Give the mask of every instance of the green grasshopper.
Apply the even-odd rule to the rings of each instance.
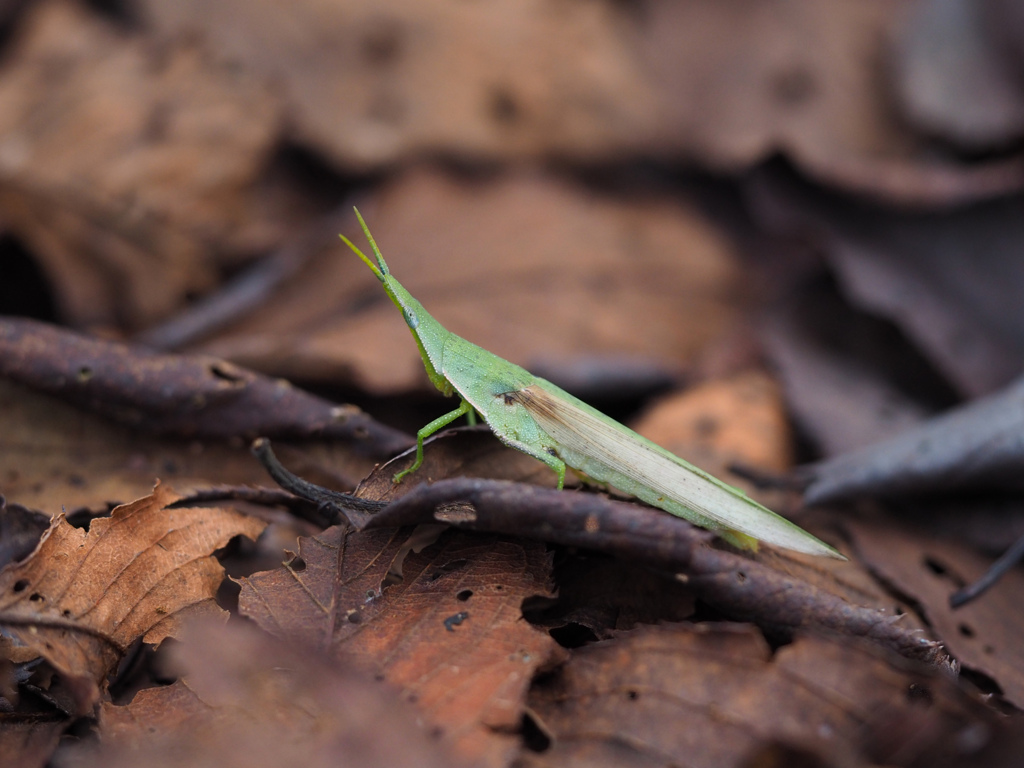
[[[458,393],[461,399],[459,407],[427,424],[417,434],[416,459],[412,466],[394,476],[395,484],[422,466],[424,440],[461,416],[479,414],[503,442],[543,462],[558,474],[558,488],[563,489],[567,465],[598,482],[609,484],[663,510],[715,532],[739,548],[756,549],[758,540],[800,552],[843,558],[836,550],[732,487],[641,436],[549,382],[446,330],[392,275],[362,216],[355,210],[359,223],[376,257],[376,263],[342,234],[341,239],[369,266],[403,316],[417,344],[429,379],[446,397]]]

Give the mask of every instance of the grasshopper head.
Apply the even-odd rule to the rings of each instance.
[[[375,241],[358,209],[354,207],[354,212],[365,235],[372,248],[376,258],[376,263],[365,254],[343,234],[339,235],[342,240],[371,270],[381,282],[387,285],[387,278],[391,276],[388,267]]]
[[[356,215],[364,234],[371,246],[376,260],[373,260],[365,254],[344,235],[339,235],[348,247],[356,253],[382,283],[388,295],[396,306],[401,310],[403,317],[411,330],[415,333],[423,317],[429,317],[419,302],[391,275],[388,267],[375,241],[359,211],[354,209]]]
[[[410,329],[420,351],[429,379],[447,397],[453,393],[453,386],[441,371],[444,351],[447,340],[451,335],[433,318],[427,313],[419,302],[391,275],[384,259],[361,215],[357,209],[355,212],[363,231],[373,250],[375,257],[374,262],[342,234],[341,239],[366,263],[381,282],[386,292],[393,302],[401,311],[406,323]]]

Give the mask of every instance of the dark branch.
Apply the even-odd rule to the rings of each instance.
[[[1021,537],[995,562],[983,576],[973,583],[958,590],[950,596],[949,603],[952,608],[958,608],[977,598],[993,585],[1024,558],[1024,537]]]
[[[336,523],[346,520],[356,527],[361,528],[367,524],[374,514],[388,505],[384,502],[363,499],[350,494],[334,491],[309,482],[288,471],[277,459],[271,448],[270,441],[265,438],[258,438],[252,445],[252,451],[277,484],[294,495],[314,503]]]

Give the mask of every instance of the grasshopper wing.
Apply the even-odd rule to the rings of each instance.
[[[651,504],[703,527],[727,533],[739,532],[755,539],[795,551],[843,558],[836,550],[755,501],[738,489],[724,483],[596,410],[547,381],[539,379],[532,385],[512,394],[556,445],[556,451],[566,464],[601,482],[606,482]]]

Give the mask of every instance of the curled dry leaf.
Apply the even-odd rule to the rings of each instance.
[[[773,655],[763,637],[752,626],[677,624],[642,628],[578,649],[566,665],[531,690],[530,709],[550,743],[524,761],[525,766],[690,766],[694,768],[775,763],[754,758],[775,742],[817,757],[811,761],[785,764],[845,766],[874,765],[935,765],[942,759],[985,747],[999,716],[957,688],[951,679],[932,668],[892,658],[862,644],[804,635]],[[981,743],[969,738],[980,725]]]
[[[241,579],[240,611],[274,634],[295,639],[325,650],[339,660],[367,669],[401,689],[406,697],[417,702],[438,734],[462,757],[486,766],[504,766],[513,755],[526,692],[534,673],[557,658],[559,649],[551,637],[522,620],[521,602],[529,596],[549,594],[550,562],[542,544],[453,532],[421,551],[408,553],[408,528],[359,533],[337,526],[316,537],[300,540],[299,556],[279,569]]]
[[[804,471],[810,482],[806,492],[807,504],[826,503],[855,497],[914,495],[956,490],[1001,490],[1020,491],[1024,485],[1024,439],[1024,378],[1006,389],[948,412],[888,439],[862,449],[836,456],[809,467]]]
[[[238,534],[256,539],[266,523],[230,510],[210,508],[177,509],[169,508],[179,497],[167,487],[159,486],[148,496],[114,510],[109,518],[94,519],[87,532],[73,527],[58,514],[32,556],[0,571],[0,625],[7,640],[3,650],[12,661],[21,662],[40,657],[68,681],[75,695],[76,714],[90,713],[107,679],[129,647],[139,638],[155,644],[173,632],[183,613],[220,611],[212,601],[223,578],[223,567],[210,555]]]

